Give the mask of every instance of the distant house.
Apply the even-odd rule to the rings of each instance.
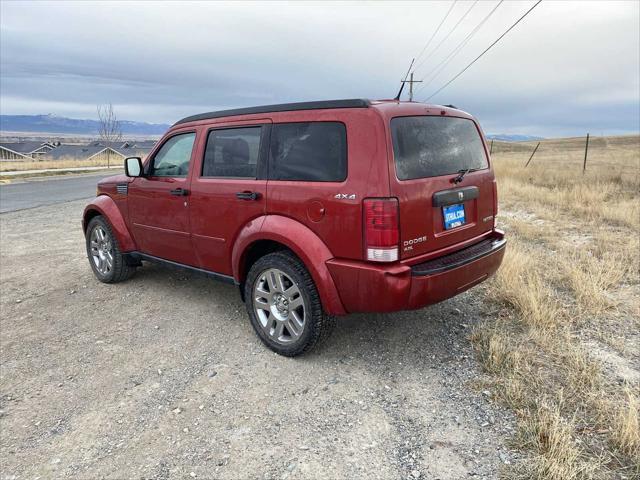
[[[122,159],[126,156],[115,149],[98,144],[98,145],[91,144],[89,145],[62,145],[47,153],[45,160],[61,161],[62,160],[76,160],[76,161],[93,159],[93,160],[106,162],[108,160],[118,161]]]
[[[136,148],[150,150],[154,147],[157,142],[156,140],[146,140],[142,141],[135,141],[125,142],[122,146],[125,148]]]
[[[95,160],[99,162],[116,161],[132,156],[145,157],[153,147],[156,141],[139,141],[111,142],[109,144],[99,141],[94,141],[85,145],[42,142],[29,141],[11,142],[0,142],[0,161],[55,160]]]
[[[155,141],[139,141],[135,142],[131,142],[125,149],[120,149],[121,152],[126,152],[126,156],[135,156],[144,157],[150,152],[157,142]]]
[[[91,146],[100,146],[109,147],[118,152],[125,157],[136,156],[143,157],[148,154],[153,147],[157,142],[154,140],[147,140],[141,141],[129,140],[122,142],[109,142],[95,141],[90,143]]]
[[[6,161],[27,160],[40,159],[51,151],[57,147],[55,145],[47,142],[26,141],[20,142],[0,143],[0,160]]]

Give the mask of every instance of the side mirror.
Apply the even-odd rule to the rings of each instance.
[[[129,157],[125,159],[124,164],[125,172],[126,176],[131,177],[139,177],[143,175],[143,170],[142,161],[140,157]]]

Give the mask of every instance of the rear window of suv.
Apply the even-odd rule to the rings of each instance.
[[[397,178],[401,180],[407,180],[453,174],[466,169],[475,170],[489,168],[481,138],[474,122],[468,119],[438,116],[413,116],[411,117],[396,117],[391,120],[391,129]]]
[[[271,133],[269,178],[273,180],[289,180],[327,182],[345,180],[347,173],[347,148],[346,129],[344,124],[337,122],[306,122],[302,123],[291,123],[273,124]]]

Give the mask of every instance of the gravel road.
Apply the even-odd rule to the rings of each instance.
[[[102,285],[94,279],[85,256],[79,219],[85,200],[0,215],[1,334],[0,339],[0,477],[5,478],[200,478],[313,479],[334,478],[435,479],[496,478],[502,465],[516,458],[504,445],[514,426],[512,417],[489,402],[490,393],[472,387],[479,373],[467,336],[483,309],[482,292],[477,290],[425,310],[387,315],[355,315],[342,318],[328,344],[299,359],[282,358],[264,348],[254,335],[235,287],[189,273],[146,264],[130,281],[116,285]]]

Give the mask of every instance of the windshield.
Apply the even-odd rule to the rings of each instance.
[[[393,147],[397,176],[401,180],[405,180],[453,174],[469,169],[484,169],[489,167],[481,138],[474,122],[468,119],[438,116],[413,116],[411,117],[396,117],[391,120]]]

